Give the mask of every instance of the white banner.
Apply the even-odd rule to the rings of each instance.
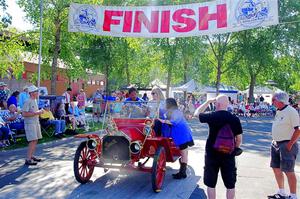
[[[210,2],[170,6],[117,7],[105,6],[98,6],[82,4],[71,4],[69,15],[69,32],[82,32],[99,35],[119,37],[133,37],[156,38],[179,37],[185,37],[216,34],[240,31],[260,27],[275,25],[279,23],[278,10],[278,4],[277,0],[218,0]]]

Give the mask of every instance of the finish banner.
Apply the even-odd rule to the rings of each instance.
[[[132,37],[155,38],[185,37],[218,34],[240,31],[260,27],[275,25],[279,23],[278,10],[278,0],[217,0],[210,2],[169,6],[152,6],[130,7],[100,6],[72,3],[70,6],[68,28],[70,32],[81,32],[99,35],[118,37]]]

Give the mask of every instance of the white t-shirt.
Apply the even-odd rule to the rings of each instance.
[[[24,104],[22,111],[25,112],[29,112],[34,113],[32,112],[37,112],[38,110],[37,100],[29,98]],[[39,116],[37,115],[29,117],[24,117],[24,123],[27,124],[39,124]]]
[[[289,106],[288,106],[282,110],[278,110],[276,113],[275,119],[274,119],[272,127],[272,136],[273,140],[278,141],[291,140],[292,137],[295,130],[295,127],[299,127],[300,120],[299,116],[297,112],[293,107]]]
[[[66,92],[62,95],[66,98],[63,100],[63,103],[70,103],[70,94],[67,92]]]

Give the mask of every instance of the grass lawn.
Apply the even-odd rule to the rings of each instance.
[[[19,137],[21,138],[17,138],[16,144],[11,143],[11,145],[7,147],[4,148],[0,148],[0,152],[1,151],[11,150],[19,148],[27,147],[28,145],[26,138],[27,137]],[[87,131],[84,130],[86,129],[82,129],[80,128],[76,129],[76,132],[80,134],[82,134],[90,132],[94,132],[102,129],[102,123],[94,123],[94,125],[91,123],[89,123],[89,130]],[[38,141],[38,144],[50,142],[55,140],[59,140],[58,138],[51,136],[53,137],[50,137],[46,134],[44,132],[43,137],[43,138]],[[66,135],[65,133],[65,137],[72,137],[75,135]],[[51,130],[53,129],[48,129]]]

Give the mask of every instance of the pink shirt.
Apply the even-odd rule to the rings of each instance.
[[[81,95],[80,93],[77,97],[78,104],[79,108],[81,106],[85,106],[85,95],[83,92]]]

